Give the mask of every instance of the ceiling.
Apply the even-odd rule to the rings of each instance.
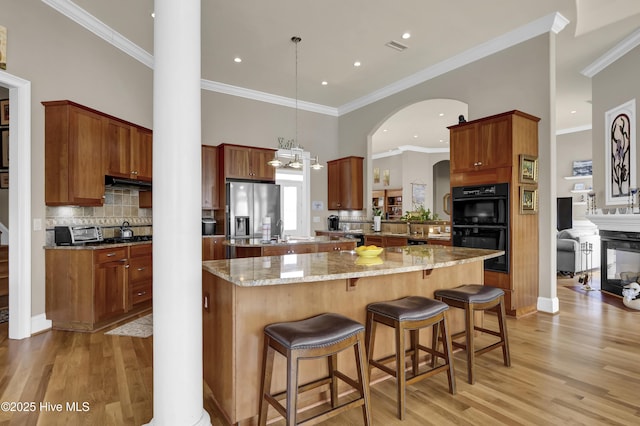
[[[287,98],[296,98],[295,44],[291,42],[291,36],[299,36],[297,97],[301,103],[309,103],[335,111],[354,109],[358,103],[400,81],[493,39],[556,12],[562,14],[570,22],[557,36],[557,128],[561,130],[587,128],[591,125],[591,81],[580,72],[640,27],[640,3],[636,0],[454,0],[403,0],[399,2],[380,0],[236,0],[203,0],[202,4],[202,79]],[[380,135],[374,137],[374,152],[385,151],[395,146],[408,145],[441,148],[449,134],[441,123],[456,124],[460,109],[457,103],[438,105],[425,103],[425,111],[410,110],[382,126],[398,130],[392,136]],[[77,5],[149,53],[153,54],[153,0],[73,0]],[[390,41],[399,42],[409,47],[402,52],[384,46]],[[400,37],[410,31],[411,38],[404,40]],[[438,112],[432,121],[424,119]],[[233,62],[236,57],[242,58],[242,63]],[[361,67],[354,67],[355,61],[361,61]],[[416,122],[416,113],[424,118]],[[52,4],[61,0],[45,0]]]

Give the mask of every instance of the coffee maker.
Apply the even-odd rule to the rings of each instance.
[[[339,231],[339,217],[336,215],[330,215],[327,220],[327,224],[329,232],[330,231]]]

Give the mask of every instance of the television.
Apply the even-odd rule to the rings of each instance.
[[[566,229],[572,228],[572,213],[573,197],[557,197],[557,230],[560,231]]]

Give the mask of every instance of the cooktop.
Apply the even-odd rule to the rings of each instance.
[[[104,244],[127,243],[128,242],[137,242],[152,241],[152,235],[143,235],[135,236],[135,235],[129,238],[116,237],[110,238],[106,238],[101,242]]]

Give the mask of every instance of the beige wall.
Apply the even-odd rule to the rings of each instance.
[[[638,167],[640,162],[637,150],[639,146],[637,139],[640,134],[638,128],[640,108],[640,87],[638,83],[638,71],[640,67],[640,47],[636,47],[620,59],[603,70],[592,78],[592,94],[593,104],[592,108],[593,134],[593,183],[596,194],[596,204],[599,209],[606,205],[605,184],[609,181],[606,175],[605,158],[606,152],[605,143],[609,140],[605,132],[605,112],[632,99],[636,98],[636,122],[631,124],[636,130],[636,152],[632,154],[632,160],[635,159],[636,179],[630,186],[638,187]]]

